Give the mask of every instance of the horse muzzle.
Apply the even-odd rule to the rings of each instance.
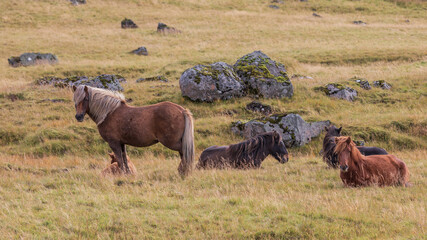
[[[349,165],[342,166],[341,164],[340,169],[341,171],[346,172],[347,172],[349,167],[347,166]]]
[[[84,118],[84,114],[76,114],[75,117],[76,118],[78,122],[83,122]]]
[[[283,164],[288,162],[289,160],[288,155],[284,155],[279,158],[281,159],[280,162],[281,163]]]

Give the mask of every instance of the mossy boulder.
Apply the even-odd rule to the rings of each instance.
[[[41,85],[52,85],[56,87],[69,87],[73,86],[84,85],[116,91],[123,91],[123,88],[120,83],[122,82],[126,82],[125,78],[119,75],[102,74],[96,77],[77,76],[67,77],[69,78],[46,77],[42,78],[36,81],[36,84]]]
[[[121,28],[125,29],[132,28],[138,28],[137,24],[136,24],[130,19],[124,18],[126,19],[122,20],[121,24]]]
[[[240,58],[234,65],[234,69],[237,74],[243,81],[246,84],[248,93],[257,96],[267,98],[277,98],[292,97],[293,93],[293,86],[286,72],[286,70],[283,64],[276,62],[260,51],[255,51]]]
[[[130,53],[138,55],[142,55],[147,56],[148,54],[147,48],[145,47],[140,47],[136,49],[131,51]]]
[[[220,99],[226,100],[235,97],[240,97],[244,95],[245,86],[240,78],[236,74],[231,66],[223,62],[218,62],[210,65],[197,65],[184,71],[179,81],[182,95],[187,97],[194,101],[212,102],[212,101]]]
[[[58,63],[58,59],[54,54],[48,53],[26,53],[22,54],[18,57],[14,56],[8,59],[9,65],[13,67],[27,66],[43,64],[54,64]]]
[[[173,33],[171,34],[177,33],[181,33],[181,31],[173,27],[171,27],[163,23],[158,23],[157,30],[158,33],[168,34],[169,33]]]
[[[231,129],[233,133],[238,134],[248,139],[264,132],[275,131],[281,134],[284,142],[287,147],[297,147],[302,146],[310,142],[312,138],[319,136],[322,131],[325,127],[330,125],[330,120],[309,123],[303,120],[301,116],[297,114],[278,114],[249,121],[244,123],[240,121],[233,123]]]
[[[352,88],[344,86],[338,83],[331,83],[324,86],[316,87],[315,90],[324,92],[328,96],[340,99],[344,99],[348,101],[354,101],[357,96],[357,91]]]

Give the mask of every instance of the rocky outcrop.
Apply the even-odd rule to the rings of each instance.
[[[340,99],[344,99],[348,101],[354,101],[357,96],[357,91],[349,87],[346,87],[340,84],[336,83],[332,83],[324,86],[318,87],[315,88],[315,90],[321,91],[328,95],[328,96]]]
[[[370,83],[369,85],[369,81],[364,78],[363,78],[354,77],[349,79],[352,81],[354,81],[359,84],[360,87],[366,90],[370,90],[371,88]]]
[[[308,123],[303,120],[299,114],[282,114],[280,115],[273,115],[271,116],[253,120],[245,123],[239,121],[232,124],[231,129],[233,133],[241,135],[246,138],[250,138],[262,133],[275,130],[277,132],[282,136],[284,142],[287,147],[295,147],[302,146],[310,142],[312,138],[319,136],[322,131],[325,127],[330,125],[330,121],[323,121]]]
[[[181,31],[176,29],[173,27],[171,27],[163,23],[158,23],[157,32],[160,33],[166,34],[169,33],[180,33]]]
[[[239,59],[234,65],[234,69],[238,76],[242,79],[246,86],[248,94],[266,98],[277,98],[292,97],[293,93],[293,87],[286,72],[285,66],[272,60],[266,55],[260,51],[256,51],[246,55]]]
[[[246,105],[246,109],[250,111],[257,112],[261,113],[265,115],[268,115],[272,113],[272,110],[270,106],[266,105],[263,104],[257,101],[254,101]]]
[[[148,51],[147,51],[146,47],[140,47],[136,49],[130,52],[130,53],[138,55],[143,55],[147,56],[148,55]]]
[[[41,53],[25,53],[17,57],[14,56],[8,59],[9,65],[13,67],[28,66],[42,64],[54,64],[58,63],[58,58],[54,55],[50,53],[43,54]]]
[[[374,81],[373,84],[375,87],[381,87],[383,89],[387,90],[391,89],[391,85],[389,84],[384,80],[377,80],[379,81]]]
[[[123,88],[120,83],[122,82],[126,82],[125,78],[119,75],[102,74],[96,77],[77,76],[66,78],[49,77],[45,77],[36,81],[36,84],[41,85],[52,85],[56,87],[68,87],[82,85],[112,90],[113,91],[123,91]]]
[[[218,62],[210,65],[198,65],[187,70],[182,74],[179,82],[181,90],[183,96],[187,97],[194,101],[198,101],[211,102],[220,99],[229,99],[233,97],[239,97],[243,96],[245,87],[241,79],[236,74],[231,66],[223,62]]]
[[[132,28],[138,28],[138,26],[130,19],[124,18],[126,19],[122,20],[121,24],[121,28],[125,29]]]

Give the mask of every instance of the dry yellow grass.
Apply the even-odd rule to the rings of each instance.
[[[324,0],[304,2],[288,1],[277,10],[269,8],[270,2],[261,0],[163,1],[88,0],[87,5],[73,6],[66,0],[50,0],[32,1],[0,1],[0,19],[0,57],[4,60],[0,67],[0,160],[0,236],[7,239],[166,239],[422,239],[426,239],[427,178],[426,161],[427,137],[427,79],[427,21],[425,1],[362,1]],[[343,188],[338,172],[327,168],[318,155],[321,145],[320,137],[304,147],[289,149],[291,156],[289,164],[281,165],[269,157],[260,170],[195,171],[187,180],[181,180],[177,174],[178,154],[159,145],[143,149],[128,147],[128,153],[139,171],[135,177],[102,178],[100,173],[109,161],[107,144],[100,138],[92,121],[76,123],[71,90],[35,85],[34,80],[47,75],[65,76],[80,75],[94,76],[101,73],[120,74],[126,77],[125,96],[133,99],[132,105],[145,105],[167,100],[188,107],[194,114],[197,155],[208,146],[235,143],[243,139],[230,133],[230,122],[251,119],[261,116],[247,111],[243,107],[253,99],[247,98],[211,103],[193,103],[181,97],[178,80],[184,70],[195,65],[223,61],[232,64],[240,57],[255,50],[260,50],[288,67],[289,73],[307,75],[314,79],[293,80],[295,92],[294,98],[261,100],[273,107],[275,113],[298,112],[306,120],[329,120],[345,129],[346,133],[373,145],[383,147],[406,162],[411,173],[412,188]],[[51,52],[59,57],[59,65],[12,68],[7,65],[6,59],[24,52]],[[331,82],[345,83],[359,91],[359,99],[353,103],[328,98],[313,88]],[[348,79],[354,76],[363,77],[371,81],[383,79],[392,84],[392,90],[363,90]],[[183,31],[177,35],[160,35],[155,32],[159,21]],[[171,82],[135,83],[136,78],[165,75]],[[134,20],[141,28],[122,30],[119,22],[126,17]],[[141,46],[147,47],[149,56],[136,56],[127,53]],[[8,99],[7,94],[17,94],[21,98],[13,102]],[[366,27],[352,24],[353,20],[367,21]],[[65,102],[54,103],[42,100],[56,98]],[[314,9],[322,18],[312,17]]]

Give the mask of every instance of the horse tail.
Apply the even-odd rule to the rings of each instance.
[[[194,133],[193,118],[191,113],[189,110],[185,109],[183,113],[184,115],[185,123],[185,127],[184,132],[182,138],[182,157],[181,162],[178,168],[178,170],[180,174],[183,178],[187,176],[191,173],[193,165],[194,157]]]

